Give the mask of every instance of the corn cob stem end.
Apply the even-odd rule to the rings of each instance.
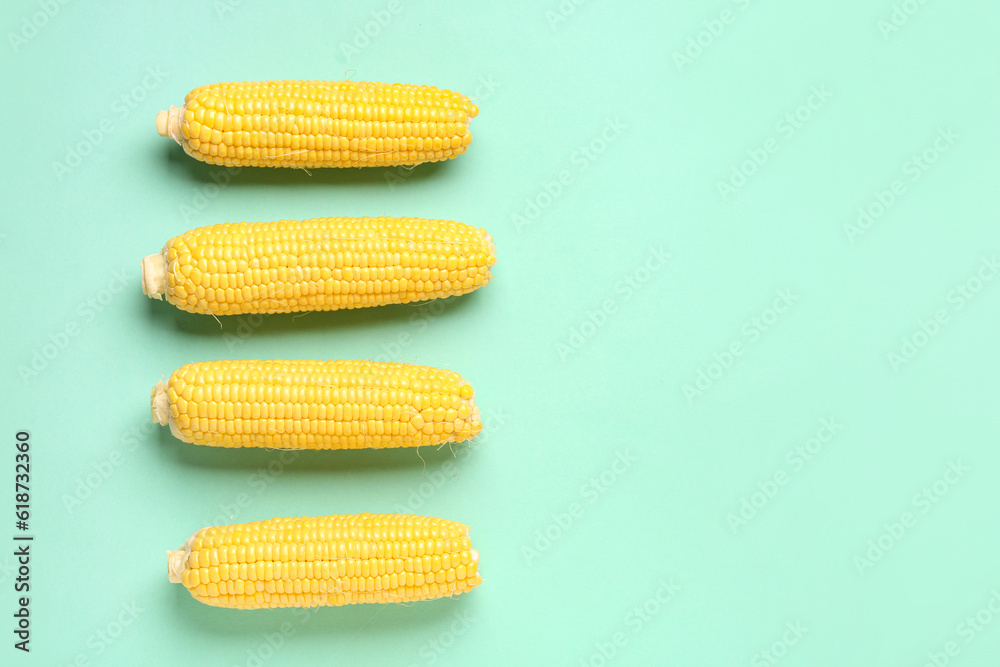
[[[179,550],[167,551],[168,559],[168,579],[170,583],[182,583],[183,574],[186,568],[187,552],[184,548]]]
[[[153,422],[161,425],[168,425],[172,434],[178,439],[184,442],[190,442],[179,430],[171,414],[170,402],[166,383],[161,379],[154,387],[151,392],[151,412]]]
[[[161,136],[167,136],[181,144],[183,140],[183,136],[181,130],[181,124],[183,108],[179,107],[171,106],[166,110],[162,110],[157,113],[156,122],[157,133]]]
[[[162,254],[147,255],[142,261],[141,266],[142,285],[143,293],[149,297],[162,300],[166,289],[167,278],[166,271],[166,260]]]
[[[170,412],[169,405],[169,399],[164,381],[157,382],[151,393],[151,410],[153,421],[160,425],[168,425]]]

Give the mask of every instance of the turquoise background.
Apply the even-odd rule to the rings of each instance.
[[[4,212],[0,235],[3,282],[3,471],[0,536],[13,534],[13,434],[28,428],[32,443],[32,653],[22,655],[5,629],[4,662],[55,665],[525,664],[816,665],[994,665],[1000,648],[997,384],[1000,366],[997,95],[999,6],[994,2],[844,2],[490,3],[366,0],[349,3],[178,2],[164,3],[16,1],[3,10]],[[473,295],[432,305],[223,321],[186,314],[141,295],[138,262],[184,229],[220,222],[328,215],[405,215],[459,219],[490,230],[500,256],[494,283]],[[424,451],[323,452],[214,451],[180,443],[149,421],[148,390],[178,365],[199,359],[274,358],[386,358],[453,368],[472,382],[488,423],[476,446]],[[482,559],[483,586],[467,596],[415,605],[238,612],[203,607],[166,579],[165,554],[203,525],[283,516],[411,510],[467,522]],[[154,131],[154,115],[199,85],[231,79],[345,78],[436,84],[477,97],[471,150],[456,160],[409,170],[226,171],[196,162]],[[0,604],[10,625],[14,604],[12,556],[0,557]]]

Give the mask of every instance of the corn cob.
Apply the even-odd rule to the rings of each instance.
[[[196,600],[214,606],[241,609],[332,606],[360,603],[408,602],[456,595],[478,586],[482,581],[478,571],[478,552],[471,548],[467,527],[457,522],[435,518],[396,514],[362,514],[319,517],[284,518],[204,528],[194,533],[180,550],[168,551],[168,578],[171,583],[182,583]]]
[[[466,95],[430,86],[343,81],[285,81],[219,83],[195,88],[185,97],[185,105],[158,112],[156,122],[158,134],[176,140],[188,155],[211,164],[235,167],[294,167],[303,168],[411,165],[448,159],[464,153],[472,138],[468,126],[479,110]]]
[[[167,381],[159,381],[151,392],[151,410],[154,422],[169,426],[175,437],[189,443],[222,447],[264,447],[306,449],[387,448],[434,445],[471,439],[482,430],[479,411],[474,402],[472,386],[452,371],[406,364],[359,361],[265,361],[248,360],[190,363],[174,371]]]
[[[143,292],[152,298],[163,299],[188,312],[217,315],[330,310],[412,302],[467,293],[487,283],[493,278],[490,269],[496,260],[492,237],[484,230],[453,221],[410,218],[333,218],[257,223],[225,223],[194,229],[168,241],[160,254],[147,256],[142,263]]]

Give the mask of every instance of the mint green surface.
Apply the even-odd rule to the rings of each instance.
[[[77,665],[549,665],[995,665],[1000,651],[1000,459],[996,410],[1000,372],[997,40],[1000,10],[995,2],[802,2],[530,3],[440,2],[269,3],[231,0],[163,3],[17,1],[4,8],[4,200],[0,239],[4,289],[0,554],[2,664]],[[500,253],[494,283],[473,295],[427,306],[214,322],[142,296],[138,261],[187,228],[220,222],[329,215],[404,215],[451,218],[486,227]],[[473,448],[355,452],[221,451],[185,445],[149,422],[148,390],[177,366],[197,359],[280,358],[383,358],[453,368],[474,384],[487,426]],[[399,606],[240,612],[203,607],[166,579],[165,555],[201,526],[275,516],[410,511],[463,521],[482,555],[483,586],[459,598]],[[345,78],[436,84],[478,97],[469,153],[446,163],[401,170],[228,171],[196,162],[154,131],[154,115],[199,85],[232,79]],[[17,429],[31,431],[31,654],[13,649],[13,441]]]

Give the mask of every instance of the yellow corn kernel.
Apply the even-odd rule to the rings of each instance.
[[[176,140],[188,155],[212,164],[236,167],[252,166],[312,168],[411,165],[448,159],[464,153],[471,140],[468,124],[478,113],[478,108],[466,95],[430,86],[344,81],[284,81],[220,83],[196,88],[185,97],[185,105],[158,112],[156,121],[158,133]]]
[[[454,221],[387,217],[365,218],[330,217],[296,221],[287,220],[263,223],[224,223],[196,229],[169,240],[160,253],[146,257],[142,263],[142,289],[150,298],[165,299],[183,310],[203,314],[224,315],[346,309],[426,300],[468,293],[490,282],[496,258],[492,237],[484,230]]]
[[[189,363],[173,372],[167,381],[159,381],[151,392],[151,410],[154,422],[169,426],[173,434],[183,442],[220,447],[256,447],[304,449],[389,448],[432,445],[469,440],[483,429],[471,386],[458,374],[449,370],[405,364],[364,361],[242,360]]]
[[[168,552],[168,579],[173,583],[182,583],[196,600],[214,606],[241,609],[285,607],[336,606],[366,602],[401,603],[457,595],[478,586],[482,580],[475,568],[479,554],[471,546],[468,527],[455,521],[404,514],[359,514],[275,519],[201,529],[189,538],[183,548]],[[222,566],[198,569],[190,564],[219,561],[221,553],[230,552],[235,548],[251,553],[254,567]],[[427,545],[440,543],[447,549],[440,557],[392,556],[401,547],[410,554],[430,549]],[[448,567],[448,563],[461,562],[464,555],[469,558],[469,566]]]

